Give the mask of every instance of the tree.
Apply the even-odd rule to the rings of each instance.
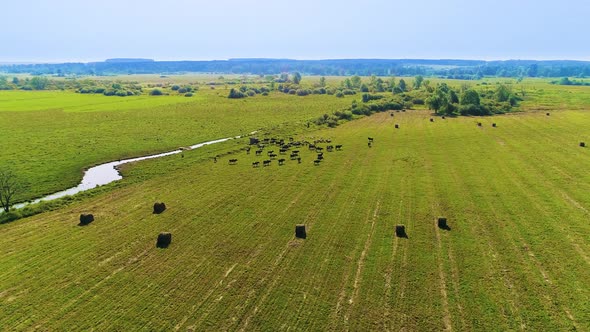
[[[461,96],[460,103],[462,105],[471,105],[469,104],[476,105],[480,105],[480,97],[476,90],[468,89],[463,92]]]
[[[433,109],[435,112],[435,114],[438,114],[438,112],[442,106],[444,102],[442,97],[438,94],[433,94],[433,95],[427,98],[426,101],[427,106],[428,104],[429,109]]]
[[[420,76],[416,76],[414,82],[414,89],[416,90],[420,89],[424,80],[424,78],[423,77],[419,75]]]
[[[321,78],[320,76],[319,85],[321,87],[325,87],[326,85],[326,79],[323,75]]]
[[[29,82],[30,85],[33,89],[38,90],[44,90],[47,86],[49,84],[49,80],[45,77],[33,77]]]
[[[399,84],[398,82],[398,87],[399,87],[401,91],[405,92],[407,88],[406,83],[403,79],[400,79]]]
[[[9,212],[10,207],[15,197],[16,196],[24,192],[29,187],[26,183],[18,178],[13,171],[7,168],[3,168],[5,169],[0,169],[0,205],[5,212]]]
[[[292,80],[294,84],[299,84],[301,80],[302,77],[300,73],[299,72],[295,72],[293,75],[293,79]]]
[[[362,83],[361,78],[357,75],[353,76],[352,75],[351,80],[352,88],[359,89],[360,89]]]

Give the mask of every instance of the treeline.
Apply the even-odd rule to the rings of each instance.
[[[564,77],[557,81],[553,81],[549,82],[552,84],[563,85],[584,86],[590,86],[590,82],[588,82],[580,80],[570,80],[569,77]]]
[[[508,77],[590,77],[590,62],[580,61],[545,61],[519,60],[497,61],[459,60],[424,60],[416,59],[388,60],[370,59],[316,60],[260,59],[241,59],[206,61],[159,61],[136,59],[119,59],[115,61],[84,63],[0,65],[0,72],[11,73],[27,73],[37,75],[54,75],[58,76],[81,75],[112,75],[197,72],[206,73],[219,73],[269,75],[285,72],[299,72],[311,75],[338,76],[350,76],[354,75],[365,76],[375,75],[380,76],[432,76],[455,79],[478,79],[485,76]]]
[[[357,116],[366,116],[376,113],[388,111],[412,109],[416,106],[422,107],[426,106],[437,115],[458,116],[482,116],[507,113],[514,110],[524,98],[524,92],[514,92],[510,85],[499,84],[493,85],[481,84],[474,88],[464,83],[458,88],[451,87],[445,83],[433,84],[419,76],[413,79],[413,83],[410,87],[402,78],[397,82],[393,78],[386,81],[379,81],[372,78],[368,84],[355,78],[351,79],[352,89],[367,89],[361,96],[361,102],[355,101],[348,107],[330,114],[326,114],[312,121],[318,125],[326,125],[330,127],[336,127],[340,122],[350,120]],[[361,87],[356,88],[355,84]]]

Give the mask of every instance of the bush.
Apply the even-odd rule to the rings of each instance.
[[[228,98],[236,99],[240,98],[244,98],[248,96],[244,93],[240,91],[233,88],[232,88],[229,93]]]
[[[248,90],[246,94],[251,97],[256,95],[256,92],[252,90]]]
[[[356,93],[357,92],[351,89],[344,89],[346,90],[342,90],[342,93],[345,95],[355,95]]]
[[[179,92],[177,93],[182,94],[186,93],[189,91],[185,88],[180,88],[176,90]]]
[[[153,96],[158,96],[163,95],[162,91],[158,89],[154,89],[150,91],[150,95]]]
[[[193,93],[189,93],[191,92],[187,93],[183,96],[188,97],[192,97],[193,95]]]
[[[173,85],[171,88],[171,90],[176,91],[180,89],[180,86],[176,85]]]
[[[366,103],[372,100],[378,100],[383,98],[383,95],[373,95],[368,93],[364,93],[362,96],[362,100],[365,104]]]
[[[343,92],[339,91],[334,95],[338,98],[343,98],[344,96]]]
[[[415,105],[424,105],[425,103],[424,99],[416,98],[412,100],[412,103]]]
[[[306,96],[312,93],[310,92],[312,91],[305,89],[299,89],[295,91],[298,96]]]

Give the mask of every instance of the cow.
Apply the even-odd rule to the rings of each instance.
[[[283,165],[285,161],[285,160],[286,159],[282,158],[278,160],[279,166]]]
[[[260,156],[263,150],[256,150],[255,152],[256,156]]]
[[[260,165],[260,162],[258,161],[255,162],[254,163],[253,161],[252,166],[256,168],[257,167]]]
[[[298,158],[299,156],[299,155],[295,153],[291,153],[293,154],[290,154],[290,159],[293,160]]]
[[[368,141],[371,142],[375,141],[374,140],[374,138],[372,137],[368,137]]]
[[[247,154],[249,154],[251,149],[252,148],[248,147],[245,149]]]
[[[324,158],[322,155],[318,155],[317,158],[319,160],[323,160]]]
[[[326,149],[328,152],[332,152],[334,147],[332,145],[328,145],[326,148]]]
[[[336,145],[335,148],[338,152],[339,151],[342,149],[342,145]]]
[[[271,164],[271,160],[264,160],[263,162],[263,166],[269,166]]]
[[[301,158],[299,157],[297,158],[299,165],[301,162]]]
[[[278,155],[273,153],[268,156],[272,159],[273,159],[277,157]]]
[[[314,165],[316,166],[320,164],[321,160],[317,159],[315,160],[314,161]]]
[[[238,160],[236,159],[230,159],[229,162],[230,165],[234,165],[236,164]]]
[[[267,151],[267,154],[270,155],[274,153],[274,150],[271,150]]]

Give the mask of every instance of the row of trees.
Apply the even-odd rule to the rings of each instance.
[[[509,112],[521,100],[507,85],[499,85],[493,90],[486,90],[481,93],[473,89],[465,87],[458,93],[445,83],[440,83],[426,100],[426,105],[437,114],[454,115],[488,115]]]

